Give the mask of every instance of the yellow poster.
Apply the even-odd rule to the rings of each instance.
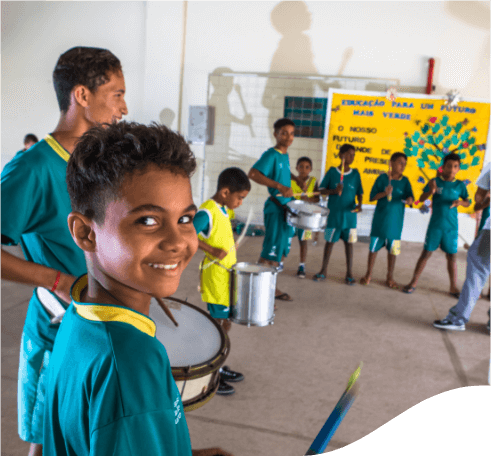
[[[369,197],[372,186],[379,175],[387,172],[390,156],[396,152],[403,152],[409,157],[404,174],[410,180],[416,200],[421,196],[424,187],[429,180],[435,177],[445,155],[455,153],[461,157],[461,168],[456,178],[465,182],[471,201],[476,191],[476,182],[482,169],[488,135],[490,120],[490,104],[486,102],[468,101],[461,101],[455,106],[446,105],[443,96],[399,94],[394,101],[389,100],[385,94],[365,92],[347,93],[331,90],[329,94],[328,115],[326,121],[326,132],[324,144],[325,155],[323,163],[324,174],[332,166],[339,166],[340,162],[338,155],[339,148],[346,143],[353,144],[356,152],[353,167],[359,170],[364,191],[363,204],[370,204]],[[459,212],[473,213],[473,205],[468,208],[458,207]]]

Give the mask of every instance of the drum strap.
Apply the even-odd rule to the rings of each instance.
[[[294,214],[286,204],[282,204],[276,197],[272,196],[269,197],[272,202],[283,210],[285,222],[286,220],[286,215],[289,211],[293,216]]]

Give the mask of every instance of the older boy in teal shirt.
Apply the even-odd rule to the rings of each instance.
[[[388,269],[386,285],[391,288],[398,288],[393,278],[396,256],[400,254],[401,244],[401,236],[403,227],[405,208],[406,204],[410,205],[414,202],[414,198],[411,185],[407,177],[402,175],[407,162],[407,157],[404,153],[396,152],[390,158],[390,175],[385,173],[377,177],[370,194],[370,201],[377,201],[371,229],[367,274],[359,281],[364,285],[369,285],[375,261],[378,252],[384,245],[388,252]]]
[[[319,187],[322,195],[329,195],[328,206],[329,212],[325,236],[326,243],[321,271],[313,277],[313,281],[325,281],[327,272],[327,268],[334,244],[341,238],[345,245],[347,272],[345,280],[346,284],[351,285],[355,283],[352,272],[353,256],[353,245],[357,240],[356,228],[357,224],[357,213],[361,211],[363,190],[360,175],[357,169],[350,168],[355,156],[355,148],[349,144],[343,144],[338,152],[341,160],[341,167],[331,167],[324,177]],[[354,200],[358,198],[358,206]]]
[[[433,179],[424,187],[422,195],[419,200],[424,201],[431,196],[433,197],[432,213],[426,235],[423,252],[418,260],[411,282],[402,289],[406,293],[412,293],[415,289],[420,276],[423,271],[427,261],[431,256],[432,252],[440,247],[446,254],[450,283],[450,294],[458,299],[460,294],[456,284],[457,276],[456,256],[458,243],[458,206],[468,207],[470,203],[466,186],[463,182],[454,178],[460,169],[460,156],[454,153],[444,156],[441,176]]]

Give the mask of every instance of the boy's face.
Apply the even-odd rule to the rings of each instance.
[[[243,202],[243,201],[247,196],[249,192],[248,190],[241,190],[243,191],[232,192],[228,192],[228,194],[225,200],[225,203],[227,207],[231,209],[235,209],[241,206]]]
[[[295,127],[291,125],[285,125],[278,130],[274,132],[274,136],[277,142],[277,145],[280,147],[288,148],[292,143],[294,139],[294,135]]]
[[[442,172],[442,174],[446,180],[453,180],[460,169],[460,165],[459,161],[453,160],[449,160],[444,164]]]
[[[339,157],[341,160],[342,161],[344,157],[345,166],[346,165],[350,166],[353,162],[355,157],[355,151],[354,149],[350,149],[342,154],[339,154]]]
[[[125,93],[125,81],[122,72],[118,72],[110,73],[108,82],[96,88],[95,92],[89,92],[88,99],[88,105],[86,109],[86,118],[94,125],[100,123],[111,123],[120,121],[128,112],[124,97]]]
[[[96,249],[92,256],[93,274],[100,277],[120,296],[138,298],[138,292],[158,297],[165,297],[173,294],[177,290],[181,275],[198,248],[198,239],[192,221],[197,209],[193,203],[190,182],[187,176],[173,173],[167,169],[162,170],[152,165],[145,169],[143,173],[138,172],[127,177],[123,182],[118,200],[112,201],[107,205],[105,220],[102,226],[94,225]]]
[[[406,165],[406,160],[402,157],[400,157],[395,160],[392,160],[391,163],[392,172],[395,174],[400,174],[402,175],[405,169]]]
[[[301,178],[307,178],[312,170],[312,167],[308,161],[301,161],[296,167],[296,169],[298,173]]]

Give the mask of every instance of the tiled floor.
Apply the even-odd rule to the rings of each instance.
[[[351,373],[361,360],[364,364],[360,379],[361,392],[327,448],[331,450],[342,447],[363,437],[421,401],[445,391],[461,387],[487,384],[490,352],[489,335],[486,329],[489,300],[479,299],[465,332],[447,332],[434,329],[431,324],[434,319],[443,318],[456,301],[447,293],[449,284],[444,253],[438,252],[431,258],[415,293],[408,295],[384,287],[386,255],[381,251],[375,267],[374,278],[369,286],[348,286],[344,284],[345,267],[344,250],[340,242],[335,246],[326,283],[315,283],[309,279],[319,269],[324,243],[309,247],[306,279],[295,278],[298,259],[298,243],[294,239],[292,251],[278,280],[279,287],[292,295],[294,302],[279,302],[274,325],[262,328],[233,325],[231,335],[232,349],[226,364],[245,374],[246,380],[235,385],[236,393],[230,397],[215,397],[203,407],[186,415],[194,448],[219,446],[237,455],[303,455],[339,398]],[[29,447],[17,437],[16,386],[19,344],[31,288],[2,281],[2,455],[25,455]],[[204,308],[197,290],[198,264],[202,256],[198,253],[185,272],[176,296]],[[422,244],[403,243],[402,252],[397,261],[395,278],[402,284],[409,282]],[[240,261],[256,262],[263,239],[247,238],[238,253]],[[358,243],[355,247],[355,275],[358,280],[365,273],[368,244]],[[466,251],[459,251],[459,287],[464,282]]]

